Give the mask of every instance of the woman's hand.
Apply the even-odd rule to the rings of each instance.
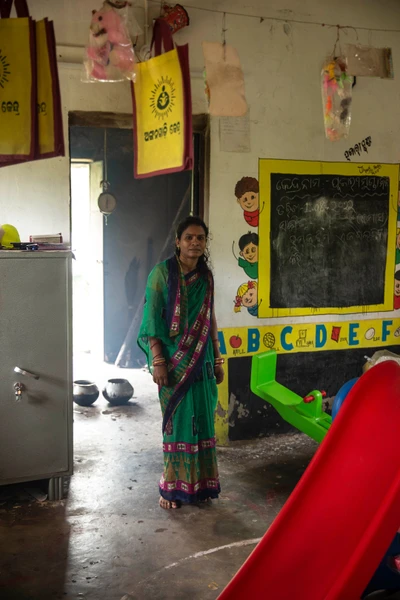
[[[214,372],[216,379],[216,381],[217,385],[218,385],[223,382],[224,378],[224,370],[222,366],[223,365],[216,365],[214,368]]]
[[[160,366],[155,366],[153,369],[153,380],[157,385],[161,387],[164,386],[168,386],[168,372],[167,367],[166,365],[162,365]]]

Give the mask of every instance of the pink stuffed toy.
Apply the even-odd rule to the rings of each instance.
[[[99,11],[93,11],[90,29],[90,43],[86,50],[87,58],[85,62],[88,78],[100,81],[120,81],[126,79],[134,79],[135,56],[131,41],[123,18],[111,4],[106,0]]]

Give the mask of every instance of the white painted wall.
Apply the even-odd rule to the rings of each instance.
[[[234,315],[233,302],[237,288],[245,280],[231,253],[231,246],[248,228],[234,196],[234,184],[243,176],[258,176],[258,157],[343,161],[343,151],[370,134],[373,143],[367,160],[379,162],[400,162],[400,121],[397,116],[400,98],[400,31],[391,33],[367,29],[400,29],[400,3],[396,0],[339,0],[334,3],[328,0],[288,0],[283,4],[281,0],[242,2],[238,0],[190,0],[184,3],[191,17],[191,25],[175,36],[178,43],[189,41],[192,72],[193,113],[206,111],[202,77],[203,63],[201,41],[220,41],[224,13],[226,9],[226,40],[238,49],[245,75],[247,97],[251,113],[251,154],[220,153],[218,119],[213,119],[211,130],[210,224],[213,236],[212,256],[217,282],[217,304],[220,327],[255,324],[256,320],[244,311]],[[69,239],[69,162],[67,157],[0,169],[0,221],[15,224],[25,240],[31,233],[62,232],[65,239]],[[359,41],[366,44],[392,47],[396,79],[392,81],[375,79],[359,78],[354,93],[351,135],[347,141],[332,144],[324,139],[320,92],[320,68],[324,57],[332,51],[337,28],[312,24],[316,22],[352,26],[341,33],[342,43]],[[131,112],[129,84],[85,84],[80,81],[80,69],[59,65],[65,130],[67,136],[67,113],[72,110]],[[35,19],[47,16],[55,21],[57,43],[61,46],[85,46],[91,13],[98,3],[91,0],[31,0],[30,7]],[[150,19],[158,14],[160,3],[154,0],[149,3]],[[135,14],[143,27],[143,8],[138,0],[135,4]],[[282,19],[288,19],[289,29],[285,24]],[[291,19],[306,23],[290,23]]]

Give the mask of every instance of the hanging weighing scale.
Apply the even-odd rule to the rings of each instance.
[[[103,191],[98,198],[98,205],[100,212],[104,215],[105,219],[105,223],[107,226],[107,221],[109,216],[113,213],[116,208],[117,203],[115,196],[111,193],[109,191],[110,184],[107,178],[107,131],[105,128],[104,135],[104,178],[101,182],[100,185]]]

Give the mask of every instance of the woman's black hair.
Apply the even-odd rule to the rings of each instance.
[[[206,240],[208,240],[209,230],[207,226],[201,218],[197,216],[189,216],[180,222],[177,228],[176,233],[176,238],[180,240],[185,230],[192,226],[197,226],[202,227],[204,231],[206,236]],[[201,271],[205,272],[209,270],[209,253],[207,247],[203,255],[199,257],[198,262],[198,266]],[[180,250],[177,246],[175,252],[179,258]]]

